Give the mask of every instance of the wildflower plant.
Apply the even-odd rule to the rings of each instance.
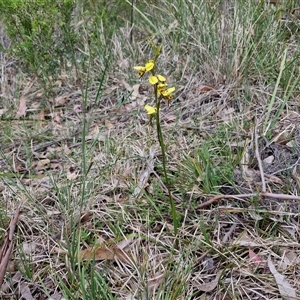
[[[175,87],[168,87],[166,79],[163,75],[156,73],[156,69],[157,61],[161,53],[161,46],[155,46],[154,43],[150,42],[154,53],[154,59],[148,60],[144,66],[135,66],[134,69],[138,71],[137,75],[141,78],[148,72],[150,73],[149,80],[150,83],[153,87],[155,103],[154,106],[147,104],[145,105],[145,109],[150,119],[150,125],[153,125],[152,121],[155,120],[156,128],[158,139],[162,154],[162,158],[163,172],[165,179],[166,186],[168,191],[168,196],[173,220],[174,234],[177,235],[178,229],[178,223],[177,212],[175,207],[175,203],[170,190],[170,182],[169,178],[167,174],[166,166],[167,160],[164,140],[161,127],[160,116],[160,106],[162,101],[165,100],[169,103],[169,101],[173,99],[173,94],[175,91]]]

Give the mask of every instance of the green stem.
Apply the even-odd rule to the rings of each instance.
[[[174,200],[171,194],[170,187],[169,177],[168,177],[166,169],[166,161],[167,163],[165,147],[160,121],[160,101],[158,98],[157,88],[157,84],[154,85],[155,100],[157,112],[155,115],[156,117],[156,126],[158,137],[159,142],[162,153],[162,157],[163,171],[166,183],[165,184],[167,188],[171,210],[173,222],[174,232],[175,236],[177,235],[178,231],[178,222],[176,209]],[[178,241],[176,238],[176,246],[178,246]]]

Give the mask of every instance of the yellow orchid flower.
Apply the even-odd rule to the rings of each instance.
[[[134,69],[138,71],[139,71],[138,74],[139,77],[142,77],[147,71],[151,71],[154,67],[154,62],[153,60],[149,60],[145,65],[146,66],[135,66]]]
[[[157,87],[159,95],[160,94],[164,91],[164,90],[167,85],[166,83],[159,83]]]
[[[171,94],[175,91],[175,87],[171,87],[171,88],[166,89],[168,90],[163,90],[161,91],[161,95],[165,98],[169,100],[173,99],[173,96]]]
[[[153,85],[158,83],[159,81],[159,84],[165,84],[166,78],[164,76],[157,74],[159,75],[154,76],[154,75],[149,77],[149,82]]]
[[[136,74],[140,77],[141,77],[145,74],[146,70],[144,66],[135,66],[134,69],[138,71],[138,74]]]
[[[145,107],[144,107],[147,112],[148,115],[152,115],[156,113],[157,109],[156,107],[153,107],[147,104],[146,103]]]

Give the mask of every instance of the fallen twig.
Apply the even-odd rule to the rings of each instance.
[[[298,196],[282,194],[270,193],[266,192],[263,192],[259,193],[242,194],[234,195],[217,195],[215,196],[209,200],[197,206],[196,209],[201,209],[222,199],[236,199],[238,200],[242,198],[255,197],[253,196],[264,197],[275,198],[279,199],[288,200],[295,200],[300,201],[300,197]]]
[[[233,198],[238,200],[242,198],[247,198],[255,195],[257,194],[241,194],[239,195],[217,195],[212,198],[209,200],[203,203],[202,203],[195,208],[197,209],[201,209],[222,199],[226,199],[230,198],[231,199]]]
[[[15,231],[16,225],[18,221],[20,211],[20,207],[19,205],[15,214],[11,220],[10,224],[6,232],[3,245],[0,250],[0,286],[1,288],[4,279],[7,268],[12,250],[13,248],[13,235]]]

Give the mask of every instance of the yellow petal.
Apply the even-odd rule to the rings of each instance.
[[[154,67],[154,63],[151,59],[151,61],[148,61],[145,66],[146,71],[149,71],[153,69]]]
[[[164,96],[167,96],[174,92],[175,91],[175,87],[172,87],[162,92],[163,97]]]
[[[166,80],[167,79],[163,76],[158,74],[157,77],[158,78],[160,82],[165,82]]]
[[[175,92],[175,87],[170,87],[172,88],[167,89],[167,91],[169,94]]]
[[[168,85],[165,83],[159,83],[158,86],[159,88],[163,88],[164,87]]]
[[[140,71],[144,71],[147,69],[143,66],[135,66],[134,69]]]
[[[151,115],[156,113],[157,109],[156,107],[153,107],[147,104],[146,106],[145,104],[145,110],[147,111],[148,115]]]
[[[161,93],[164,91],[165,86],[167,86],[167,84],[165,83],[159,83],[158,86],[158,92]]]
[[[153,85],[157,83],[158,83],[158,78],[155,76],[150,76],[149,78],[149,82]]]

